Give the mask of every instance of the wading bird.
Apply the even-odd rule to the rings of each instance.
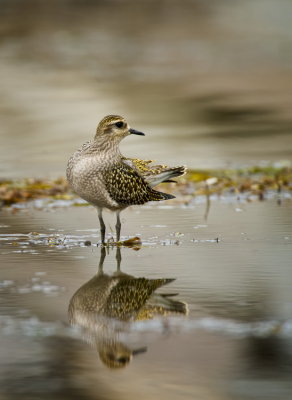
[[[105,224],[102,217],[103,208],[115,211],[117,215],[116,230],[116,240],[119,241],[121,228],[120,212],[130,205],[140,205],[150,201],[156,201],[172,199],[173,195],[154,190],[153,187],[163,182],[169,182],[173,178],[184,174],[186,169],[184,166],[174,167],[169,167],[162,165],[151,165],[152,161],[126,158],[122,155],[119,149],[119,142],[127,136],[133,134],[145,136],[142,132],[132,129],[123,117],[116,115],[110,115],[103,118],[98,125],[94,139],[86,143],[72,155],[68,162],[67,169],[67,178],[70,185],[77,194],[97,208],[100,226],[102,244],[105,244]]]

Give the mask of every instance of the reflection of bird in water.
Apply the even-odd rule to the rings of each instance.
[[[174,198],[172,195],[154,190],[153,187],[163,182],[169,182],[173,178],[184,174],[185,170],[184,166],[170,168],[163,165],[152,166],[150,161],[135,159],[128,159],[122,156],[119,149],[119,144],[122,139],[131,134],[144,135],[140,132],[130,128],[127,122],[122,116],[110,115],[102,119],[97,128],[94,140],[86,143],[69,159],[67,169],[67,178],[73,190],[82,198],[97,207],[100,224],[102,244],[105,240],[105,225],[102,216],[103,207],[117,212],[116,233],[119,242],[121,229],[120,212],[130,205],[139,205],[151,201],[158,201]]]
[[[135,354],[146,351],[145,347],[133,350],[119,340],[119,333],[125,328],[125,323],[141,320],[147,320],[157,316],[164,316],[178,314],[187,314],[187,305],[183,302],[172,299],[175,294],[160,294],[154,293],[157,289],[173,281],[175,279],[155,279],[137,278],[120,272],[120,265],[121,261],[120,248],[117,249],[117,271],[111,276],[103,273],[103,265],[106,253],[105,248],[101,248],[101,255],[98,272],[94,277],[78,289],[71,299],[69,306],[69,319],[71,324],[83,327],[88,340],[97,347],[102,362],[110,368],[117,368],[126,366]]]

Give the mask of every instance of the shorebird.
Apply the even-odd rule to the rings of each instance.
[[[121,260],[120,248],[117,248],[116,258],[117,262],[117,270],[113,275],[103,273],[103,265],[106,255],[106,249],[102,246],[98,270],[97,274],[78,289],[72,297],[68,309],[69,322],[73,325],[79,326],[82,330],[84,340],[96,348],[102,362],[110,368],[118,368],[125,367],[131,360],[134,355],[145,352],[148,348],[144,347],[132,349],[120,339],[120,332],[129,333],[129,323],[142,320],[146,321],[156,317],[165,318],[169,316],[180,315],[185,316],[188,312],[188,307],[186,303],[172,298],[178,293],[155,293],[159,288],[174,281],[176,279],[160,278],[152,279],[141,277],[137,278],[122,272],[120,268]]]
[[[74,191],[82,198],[97,208],[100,225],[101,241],[105,244],[105,224],[102,215],[103,208],[115,211],[117,215],[116,226],[116,239],[119,243],[121,229],[120,212],[130,205],[140,205],[150,201],[157,201],[171,199],[175,196],[152,189],[161,182],[169,182],[173,178],[184,174],[186,169],[184,166],[170,168],[164,165],[151,165],[152,161],[128,158],[124,157],[119,150],[119,142],[127,136],[133,134],[145,136],[142,132],[132,129],[123,117],[116,115],[108,115],[101,120],[97,127],[94,139],[83,144],[81,148],[74,153],[67,163],[67,180]]]

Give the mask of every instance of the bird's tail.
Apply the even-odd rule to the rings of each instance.
[[[153,312],[157,309],[158,314],[159,313],[166,314],[181,314],[185,315],[188,314],[188,307],[186,303],[182,301],[172,299],[174,298],[171,298],[177,294],[153,294],[149,300],[148,302],[148,306],[150,306]]]
[[[162,200],[167,200],[176,198],[174,197],[176,196],[167,193],[161,192],[159,192],[160,194],[163,198]]]
[[[172,182],[172,179],[179,176],[184,175],[186,171],[186,167],[184,166],[178,166],[180,167],[176,167],[168,168],[162,171],[157,174],[153,174],[149,175],[146,179],[151,187],[153,187],[163,182]]]

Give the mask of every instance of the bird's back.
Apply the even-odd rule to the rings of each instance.
[[[137,205],[145,203],[149,201],[159,201],[174,198],[174,196],[154,190],[142,176],[134,169],[122,161],[113,165],[108,169],[103,171],[103,178],[107,189],[112,199],[113,199],[121,206]]]
[[[93,278],[79,288],[76,293],[72,296],[69,306],[69,316],[72,323],[80,313],[85,315],[93,313],[101,316],[123,320],[127,320],[136,315],[155,291],[156,289],[173,281],[173,279],[155,279],[137,278],[121,273],[120,274],[111,276],[103,274],[94,276]]]
[[[153,165],[153,160],[145,160],[129,158],[123,158],[123,162],[128,165],[139,173],[150,186],[153,187],[163,182],[171,182],[171,179],[180,176],[184,175],[186,171],[186,166],[171,167],[164,165]]]

